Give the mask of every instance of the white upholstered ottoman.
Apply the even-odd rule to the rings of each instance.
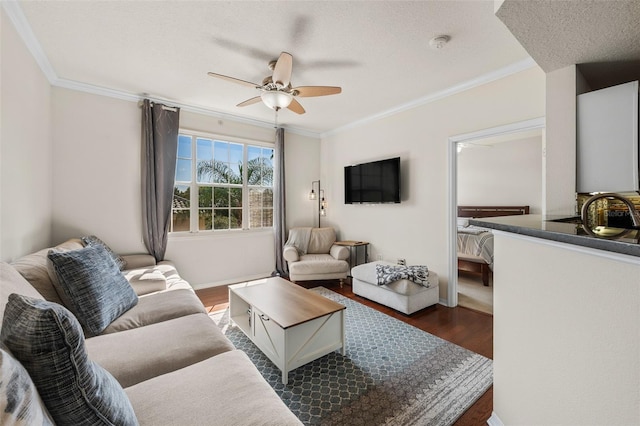
[[[377,261],[358,265],[352,269],[352,289],[355,294],[366,298],[404,313],[408,315],[439,302],[438,274],[433,271],[429,271],[428,281],[429,285],[428,287],[423,286],[406,279],[395,281],[387,285],[378,286],[377,281],[376,264],[393,265],[393,263],[382,261]]]

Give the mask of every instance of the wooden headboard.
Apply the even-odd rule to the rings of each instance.
[[[490,217],[505,216],[529,214],[529,206],[458,206],[457,211],[457,217],[470,217],[475,218]]]

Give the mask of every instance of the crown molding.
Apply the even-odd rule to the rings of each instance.
[[[479,76],[472,79],[431,94],[425,96],[412,101],[389,109],[327,132],[322,133],[320,137],[325,138],[390,116],[454,95],[461,92],[475,88],[537,66],[535,62],[530,56],[523,60],[494,71]]]
[[[145,98],[160,102],[167,102],[182,109],[187,111],[265,128],[273,128],[273,123],[220,112],[204,107],[184,104],[166,99],[151,97],[118,90],[101,87],[90,84],[59,78],[32,30],[17,0],[1,0],[2,6],[39,66],[52,86],[130,101],[137,102]],[[497,70],[412,101],[381,112],[332,130],[325,132],[315,132],[301,128],[282,125],[288,132],[314,138],[322,139],[409,110],[485,84],[537,66],[534,60],[529,57],[523,60]]]
[[[112,89],[70,80],[62,79],[57,79],[51,84],[54,86],[77,91],[133,102],[139,102],[145,99],[148,99],[154,102],[161,102],[181,109],[181,110],[222,119],[251,125],[264,128],[274,128],[274,123],[230,114],[221,112],[204,107],[186,104],[166,98],[158,97],[147,94],[136,94],[124,91]],[[281,125],[287,132],[315,138],[319,138],[319,133],[285,125]]]
[[[3,8],[19,34],[23,40],[26,46],[50,83],[57,80],[57,75],[45,54],[40,44],[32,30],[30,25],[20,6],[16,0],[1,0]]]
[[[147,96],[119,90],[107,88],[81,82],[59,78],[41,46],[17,0],[1,0],[2,6],[34,59],[51,85],[57,87],[134,102],[138,102],[146,98],[158,102],[168,103],[187,111],[231,121],[243,123],[265,128],[274,128],[273,123],[220,112],[200,106],[189,105],[158,97]],[[320,138],[320,133],[285,125],[281,125],[288,132],[314,138]]]

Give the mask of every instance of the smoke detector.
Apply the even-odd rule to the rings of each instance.
[[[437,50],[442,49],[445,45],[450,39],[451,38],[447,35],[439,35],[430,40],[429,43],[432,49]]]

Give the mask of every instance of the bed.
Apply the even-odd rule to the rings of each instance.
[[[458,206],[457,215],[458,219],[457,236],[457,242],[458,270],[481,274],[483,285],[488,286],[493,266],[493,234],[487,229],[474,226],[468,223],[467,219],[529,214],[529,206]]]

